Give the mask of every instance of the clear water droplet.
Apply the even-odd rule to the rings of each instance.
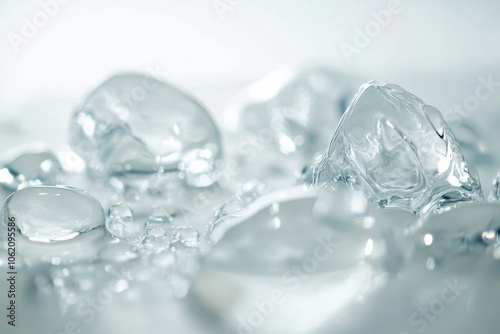
[[[6,199],[2,211],[2,220],[4,227],[8,225],[9,217],[15,217],[16,226],[22,235],[32,241],[47,243],[70,240],[93,229],[103,226],[105,222],[104,212],[100,204],[93,196],[79,189],[65,186],[36,186],[21,189],[15,192]]]
[[[144,223],[135,220],[131,218],[118,218],[108,219],[106,222],[106,228],[109,233],[118,238],[128,240],[132,240],[140,238],[145,232]]]
[[[200,233],[194,228],[189,226],[182,226],[177,228],[176,228],[173,233],[173,242],[180,242],[189,247],[197,247],[199,244]]]
[[[108,217],[111,219],[134,219],[133,210],[132,212],[131,208],[124,204],[114,204],[109,207],[108,212]]]

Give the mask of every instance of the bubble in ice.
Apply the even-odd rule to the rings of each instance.
[[[46,151],[42,152],[30,152],[19,156],[12,161],[8,163],[0,169],[0,184],[10,190],[17,190],[28,186],[37,185],[55,185],[59,184],[63,181],[64,171],[58,159],[53,153]]]
[[[408,209],[418,214],[455,202],[482,200],[483,196],[478,176],[474,167],[467,164],[455,137],[437,109],[425,104],[418,98],[396,85],[388,85],[372,81],[362,86],[342,118],[326,152],[315,164],[312,169],[312,183],[319,185],[331,184],[341,181],[352,186],[361,188],[369,197],[384,207],[399,207]]]
[[[379,230],[373,228],[377,223],[366,226],[362,223],[364,217],[351,201],[360,196],[348,196],[343,192],[338,191],[338,198],[346,198],[342,203],[321,198],[327,193],[306,192],[300,187],[276,191],[258,199],[240,211],[230,227],[208,253],[204,256],[200,271],[193,283],[192,292],[205,308],[215,315],[227,326],[226,331],[236,330],[240,318],[244,319],[255,310],[255,300],[262,301],[278,290],[282,294],[276,298],[286,297],[286,303],[281,303],[259,329],[263,332],[298,333],[312,333],[319,325],[336,316],[348,305],[356,303],[359,298],[368,294],[376,287],[375,278],[386,269],[378,266],[387,250]],[[303,316],[291,319],[289,315],[299,308]],[[409,216],[414,217],[411,213],[405,212]]]
[[[79,189],[65,186],[33,186],[16,191],[7,198],[2,208],[2,221],[4,225],[8,225],[9,217],[14,217],[18,229],[23,236],[32,241],[47,243],[68,240],[72,239],[91,230],[101,227],[105,224],[105,218],[102,206],[93,196]]]
[[[71,143],[76,152],[85,159],[90,172],[99,177],[111,179],[126,185],[149,184],[157,174],[174,172],[184,179],[188,185],[195,187],[206,187],[216,182],[217,167],[222,157],[222,149],[219,131],[207,110],[196,101],[177,88],[152,77],[139,74],[119,74],[109,79],[89,95],[82,107],[74,114],[71,125]]]

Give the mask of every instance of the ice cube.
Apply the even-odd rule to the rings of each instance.
[[[373,81],[363,85],[342,118],[326,152],[315,164],[312,169],[312,182],[317,185],[333,184],[340,181],[354,187],[359,187],[382,207],[399,207],[408,209],[418,215],[454,202],[483,200],[483,196],[478,176],[475,168],[467,164],[455,137],[437,109],[427,105],[418,98],[398,86]]]
[[[130,73],[117,75],[109,79],[88,96],[85,102],[73,116],[71,127],[71,145],[85,159],[90,172],[100,178],[117,180],[126,185],[154,182],[154,176],[162,173],[175,172],[185,180],[188,185],[195,187],[206,187],[216,182],[216,170],[222,156],[222,148],[219,131],[206,109],[190,96],[173,86],[148,76]]]
[[[232,158],[242,166],[242,181],[247,181],[253,178],[274,182],[280,177],[294,180],[294,171],[299,170],[324,149],[328,143],[332,132],[335,128],[347,104],[351,92],[341,75],[327,68],[317,66],[303,69],[287,68],[279,69],[237,95],[225,110],[226,126],[233,135],[231,142],[238,144],[231,150],[237,152]]]

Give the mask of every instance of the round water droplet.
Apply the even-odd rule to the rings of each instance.
[[[135,220],[130,218],[116,218],[107,220],[106,224],[106,228],[108,232],[117,237],[127,240],[131,240],[139,238],[145,233],[144,223]]]
[[[200,237],[199,233],[195,228],[188,226],[183,226],[175,229],[173,235],[173,242],[181,242],[185,245],[189,247],[197,247],[199,244],[199,237]]]
[[[108,210],[108,217],[111,219],[133,219],[134,217],[133,212],[127,205],[121,204],[114,204],[113,206],[112,204]]]
[[[15,192],[6,199],[2,212],[2,222],[6,227],[9,221],[9,217],[13,217],[17,227],[22,235],[32,241],[48,243],[72,239],[83,233],[104,225],[105,219],[103,209],[98,201],[88,193],[75,188],[63,186],[36,186],[22,189]]]

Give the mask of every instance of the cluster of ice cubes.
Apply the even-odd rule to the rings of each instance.
[[[278,333],[385,332],[404,333],[422,329],[422,318],[431,333],[440,333],[466,315],[493,326],[495,317],[481,311],[498,304],[499,290],[494,282],[490,291],[484,282],[493,283],[500,257],[499,178],[494,179],[489,202],[484,202],[478,172],[465,158],[458,141],[438,110],[398,86],[372,81],[362,85],[354,98],[344,76],[317,66],[299,71],[284,67],[239,94],[227,105],[222,129],[199,102],[175,86],[146,75],[131,73],[115,75],[92,92],[71,117],[69,144],[85,163],[85,173],[63,169],[55,153],[31,151],[4,163],[0,171],[0,187],[9,194],[1,210],[0,240],[2,248],[8,249],[7,226],[15,216],[20,270],[26,270],[24,285],[35,289],[38,300],[56,304],[54,324],[65,324],[56,314],[77,318],[87,305],[107,316],[85,328],[92,332],[99,328],[116,328],[116,318],[135,305],[146,313],[168,312],[166,327],[198,333]],[[125,332],[134,326],[132,318],[122,320]],[[473,140],[466,137],[467,150],[474,152]],[[438,317],[446,307],[450,317]],[[228,138],[223,148],[222,135]],[[7,264],[1,257],[0,268]],[[477,268],[477,274],[466,268]]]

